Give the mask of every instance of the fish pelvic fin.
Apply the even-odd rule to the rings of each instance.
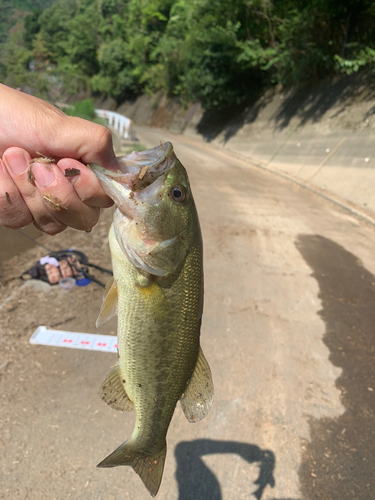
[[[96,466],[102,468],[121,466],[127,465],[132,467],[139,476],[152,497],[156,496],[159,490],[162,478],[164,468],[166,453],[166,443],[161,451],[152,455],[137,451],[130,439],[119,447],[111,454]]]
[[[196,365],[193,374],[187,387],[183,395],[181,396],[180,401],[183,411],[188,421],[193,423],[201,420],[208,414],[213,402],[214,389],[211,372],[210,368],[201,348],[200,349]]]
[[[118,295],[117,284],[113,276],[108,282],[104,290],[103,301],[100,311],[99,315],[96,322],[96,327],[98,328],[110,319],[117,314]]]
[[[134,404],[127,395],[125,387],[126,382],[123,378],[119,366],[117,362],[112,368],[99,389],[99,395],[102,400],[112,408],[121,411],[130,411],[134,409]]]

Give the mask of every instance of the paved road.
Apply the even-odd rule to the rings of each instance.
[[[41,232],[31,225],[21,230],[17,231],[0,226],[0,278],[0,280],[3,272],[2,265],[5,261],[14,255],[26,250],[34,246],[34,242],[28,238],[28,236],[34,239],[41,235]]]
[[[168,436],[168,456],[162,485],[158,498],[162,500],[369,500],[374,498],[375,484],[374,466],[375,350],[374,328],[375,320],[375,229],[314,194],[254,167],[217,148],[157,130],[138,129],[141,143],[151,146],[168,139],[173,141],[177,155],[188,170],[201,221],[205,247],[205,307],[202,336],[203,347],[212,369],[216,391],[214,408],[206,419],[194,425],[188,423],[178,406]],[[116,358],[105,354],[24,346],[22,352],[37,364],[20,379],[17,364],[12,364],[0,381],[1,389],[7,396],[1,410],[5,424],[0,440],[3,446],[6,486],[0,498],[24,499],[145,500],[149,497],[138,477],[128,468],[97,470],[95,465],[130,435],[134,417],[109,410],[99,401],[95,390]],[[94,324],[99,300],[95,297],[82,314]],[[78,315],[76,329],[83,328]]]

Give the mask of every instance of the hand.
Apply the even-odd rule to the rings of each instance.
[[[43,101],[0,84],[0,173],[0,224],[10,228],[17,229],[32,223],[40,230],[52,235],[61,232],[68,226],[83,230],[90,230],[98,221],[100,208],[112,205],[112,201],[103,191],[95,175],[85,164],[96,163],[112,170],[120,168],[114,153],[110,131],[104,127],[82,119],[68,116],[56,108]],[[54,159],[56,163],[45,163],[44,158],[40,161],[34,160],[30,166],[31,160],[38,157],[37,151],[46,156]],[[79,175],[65,177],[65,173],[78,174],[74,169],[78,169]]]

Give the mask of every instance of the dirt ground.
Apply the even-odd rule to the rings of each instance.
[[[187,167],[201,220],[205,253],[205,308],[202,332],[202,345],[212,369],[215,386],[215,405],[205,420],[194,425],[188,424],[179,406],[176,410],[168,435],[168,456],[158,500],[235,500],[251,498],[259,500],[371,500],[375,485],[373,464],[374,446],[375,372],[374,368],[375,228],[304,189],[261,170],[219,148],[158,130],[137,129],[140,141],[149,147],[170,138],[181,161]],[[0,288],[0,498],[16,500],[62,499],[93,500],[145,500],[150,497],[131,468],[96,469],[95,465],[131,435],[135,415],[116,412],[102,404],[96,391],[116,358],[115,354],[31,345],[28,340],[38,325],[73,331],[96,333],[95,322],[102,299],[102,288],[95,284],[67,291],[54,287],[38,290],[16,278],[46,252],[37,246],[4,262]],[[75,248],[85,252],[91,262],[110,268],[107,234],[112,210],[106,210],[91,234],[69,230],[55,237],[42,236],[38,241],[52,249]],[[98,331],[105,334],[114,334],[117,322],[113,319]],[[106,276],[95,270],[93,274],[105,282]]]

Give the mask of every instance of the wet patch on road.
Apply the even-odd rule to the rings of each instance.
[[[336,383],[342,394],[342,403],[346,409],[345,413],[336,419],[311,419],[310,424],[311,441],[305,443],[300,470],[301,491],[303,499],[326,500],[368,500],[373,497],[375,489],[375,470],[374,466],[375,448],[375,277],[365,269],[358,258],[333,241],[318,235],[299,235],[296,245],[307,263],[313,271],[312,275],[318,282],[320,291],[319,296],[322,303],[322,309],[319,314],[326,324],[326,331],[324,341],[330,351],[330,361],[343,370]]]

